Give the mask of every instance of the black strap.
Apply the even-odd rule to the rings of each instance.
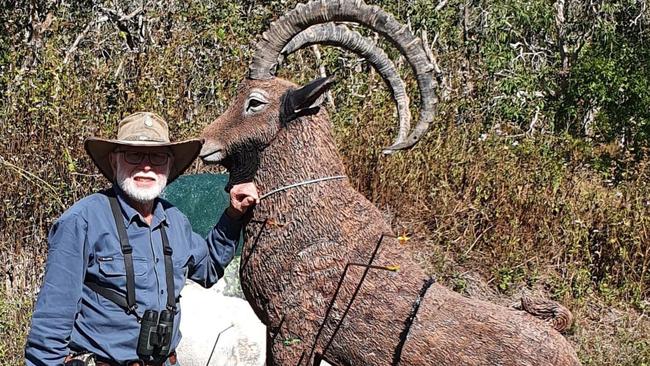
[[[108,299],[124,309],[128,309],[127,299],[115,290],[104,287],[93,280],[88,279],[85,283],[88,287],[102,296]],[[137,317],[137,313],[133,312],[135,313]]]
[[[169,241],[165,229],[164,224],[160,224],[160,228],[162,241],[165,260],[166,286],[167,284],[167,309],[170,311],[175,311],[176,307],[174,284],[173,272],[172,257],[173,251],[169,244]]]
[[[88,287],[102,296],[123,308],[129,313],[134,314],[139,320],[140,318],[136,312],[137,306],[135,296],[135,280],[132,253],[132,248],[129,243],[122,213],[115,192],[111,191],[108,195],[112,213],[116,224],[122,253],[124,258],[126,277],[127,282],[126,287],[127,296],[125,297],[115,290],[104,287],[92,279],[86,278],[85,283]],[[173,273],[172,256],[173,251],[171,247],[163,223],[160,227],[164,255],[165,257],[165,268],[167,291],[167,309],[171,311],[176,311],[176,304]]]
[[[126,285],[127,294],[126,298],[128,311],[134,313],[137,306],[135,296],[135,281],[132,254],[132,248],[129,243],[124,221],[116,195],[110,195],[109,200],[114,218],[115,220],[121,247],[124,258],[127,284]]]

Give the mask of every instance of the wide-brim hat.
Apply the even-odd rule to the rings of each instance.
[[[85,149],[93,161],[105,177],[111,182],[115,182],[115,173],[111,166],[109,158],[110,153],[120,146],[147,147],[168,147],[173,157],[167,181],[170,183],[185,171],[199,154],[203,141],[198,139],[194,139],[170,143],[168,125],[158,114],[147,112],[136,112],[122,119],[119,124],[117,139],[111,140],[92,137],[86,139],[84,145]]]

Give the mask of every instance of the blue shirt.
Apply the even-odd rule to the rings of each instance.
[[[134,315],[128,314],[116,304],[96,293],[84,284],[84,278],[91,278],[100,284],[126,295],[126,280],[124,259],[121,251],[116,227],[106,192],[99,192],[77,202],[61,216],[51,229],[48,239],[49,250],[44,279],[33,314],[31,329],[27,339],[25,353],[27,365],[61,365],[65,357],[72,351],[84,350],[121,363],[137,359],[136,348],[140,325]],[[135,293],[139,317],[148,309],[160,311],[165,309],[167,301],[164,256],[160,228],[164,224],[173,252],[174,287],[177,300],[187,277],[209,288],[223,275],[225,266],[233,259],[242,224],[223,214],[206,239],[193,232],[188,219],[175,207],[160,198],[155,201],[152,222],[149,226],[137,211],[125,201],[120,190],[116,188],[130,244],[133,248],[133,261],[136,287]],[[174,318],[174,331],[171,350],[175,349],[181,337],[178,328],[181,310]]]

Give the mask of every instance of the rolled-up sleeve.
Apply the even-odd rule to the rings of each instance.
[[[48,365],[63,364],[63,360],[69,353],[68,345],[69,339],[80,304],[85,268],[85,244],[87,229],[87,222],[78,215],[63,215],[51,228],[48,239],[48,258],[44,278],[33,313],[32,322],[25,349],[26,365]]]
[[[193,256],[196,261],[189,269],[188,278],[200,284],[204,287],[208,288],[214,284],[223,276],[225,268],[231,261],[235,254],[239,240],[242,227],[242,222],[231,218],[224,212],[217,223],[205,239],[195,233],[191,232],[192,240]]]

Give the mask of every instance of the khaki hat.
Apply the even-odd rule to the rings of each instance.
[[[168,184],[185,171],[198,155],[204,141],[197,139],[188,140],[180,142],[170,143],[168,125],[159,115],[148,112],[136,112],[126,117],[119,122],[117,140],[109,140],[92,137],[85,140],[84,147],[91,158],[105,177],[114,183],[115,175],[109,161],[109,154],[119,146],[150,147],[168,147],[174,157],[168,178]]]

